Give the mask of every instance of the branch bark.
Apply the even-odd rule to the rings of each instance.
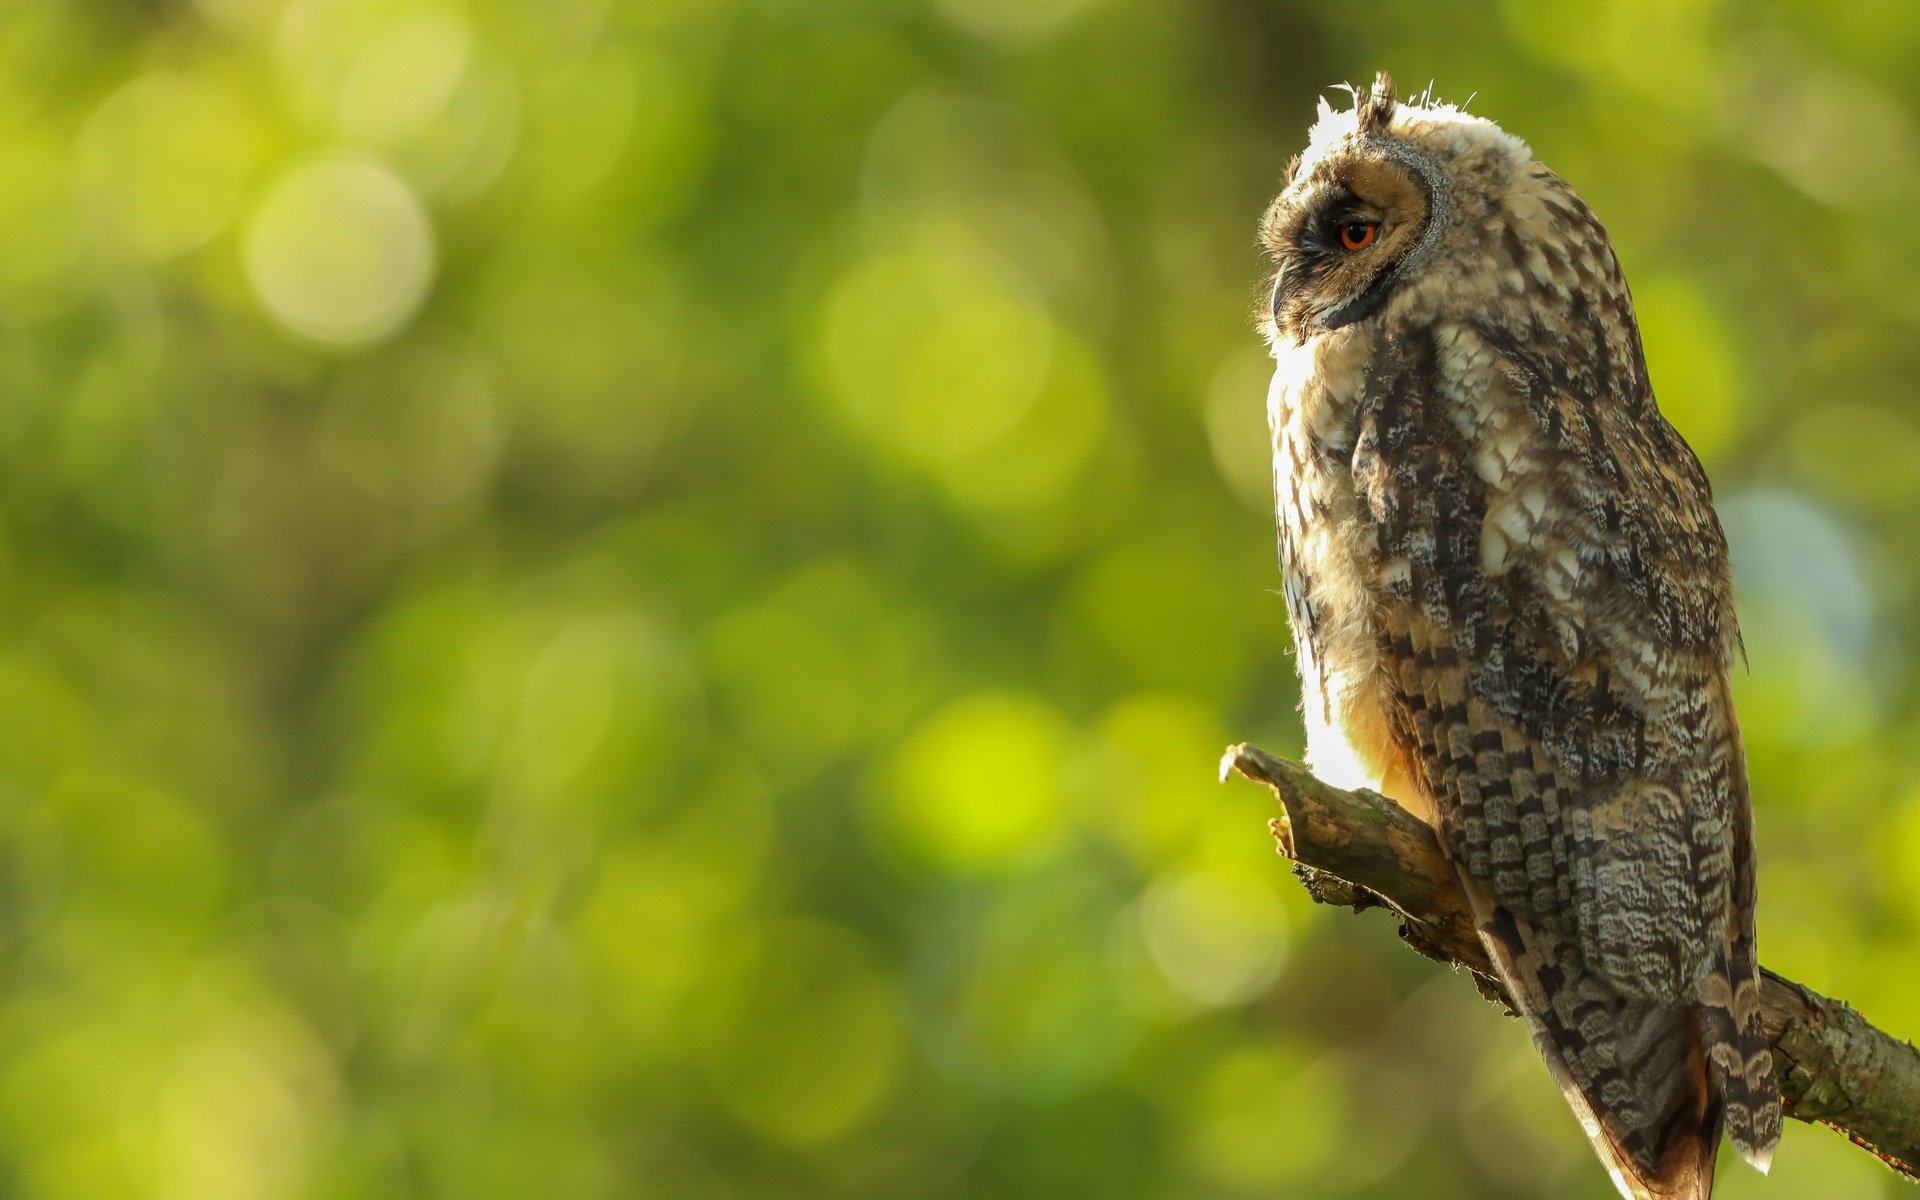
[[[1484,994],[1511,1010],[1478,938],[1467,905],[1432,828],[1392,802],[1370,791],[1347,791],[1324,784],[1303,767],[1243,743],[1229,748],[1220,768],[1223,780],[1231,770],[1271,788],[1286,814],[1269,825],[1314,900],[1353,908],[1386,907],[1402,916],[1401,936],[1424,955],[1468,969]],[[1920,1181],[1920,1051],[1874,1027],[1853,1008],[1762,968],[1762,1008],[1788,1116],[1831,1126],[1909,1181]]]

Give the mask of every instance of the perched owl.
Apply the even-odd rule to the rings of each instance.
[[[1739,644],[1726,546],[1700,462],[1655,406],[1629,292],[1604,229],[1577,195],[1511,134],[1448,105],[1398,103],[1384,74],[1343,113],[1325,106],[1260,230],[1275,267],[1263,322],[1277,365],[1269,395],[1284,592],[1296,639],[1311,766],[1330,783],[1376,789],[1434,824],[1476,916],[1482,940],[1574,1112],[1623,1196],[1705,1200],[1723,1127],[1748,1162],[1765,1170],[1779,1135],[1780,1101],[1758,1015],[1754,859],[1745,761],[1728,679]]]

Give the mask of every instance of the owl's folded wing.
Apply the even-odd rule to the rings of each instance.
[[[1752,865],[1743,762],[1725,675],[1735,644],[1724,544],[1698,463],[1646,398],[1578,399],[1524,352],[1480,330],[1453,326],[1385,340],[1366,389],[1379,400],[1360,433],[1352,466],[1378,537],[1390,718],[1441,814],[1441,835],[1481,920],[1484,939],[1603,1160],[1650,1196],[1690,1196],[1708,1185],[1722,1115],[1749,1158],[1764,1159],[1778,1128],[1752,989]]]

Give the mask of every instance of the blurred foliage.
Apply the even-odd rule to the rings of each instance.
[[[1581,189],[1609,224],[1638,292],[1656,386],[1715,476],[1736,554],[1752,670],[1739,679],[1759,812],[1764,957],[1908,1035],[1920,1034],[1920,798],[1910,565],[1920,544],[1920,231],[1898,218],[1920,201],[1920,6],[1685,3],[1319,6],[1239,0],[23,0],[0,7],[0,786],[0,1195],[42,1197],[1330,1197],[1611,1195],[1518,1027],[1395,943],[1388,923],[1311,910],[1268,845],[1264,796],[1211,781],[1229,739],[1298,751],[1295,689],[1268,517],[1252,226],[1327,85],[1386,66],[1509,125]],[[1827,1133],[1795,1126],[1769,1180],[1730,1169],[1723,1196],[1891,1197],[1880,1167]]]

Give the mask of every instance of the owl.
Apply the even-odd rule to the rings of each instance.
[[[1399,102],[1384,74],[1343,113],[1325,105],[1259,231],[1275,266],[1260,321],[1277,363],[1268,397],[1285,599],[1297,646],[1310,766],[1330,784],[1375,789],[1432,823],[1471,906],[1482,941],[1573,1112],[1624,1197],[1705,1200],[1723,1129],[1745,1160],[1765,1171],[1779,1135],[1780,1101],[1759,1019],[1755,924],[1756,878],[1744,754],[1728,678],[1739,643],[1726,545],[1702,466],[1656,406],[1629,292],[1604,228],[1571,188],[1500,127],[1444,104]]]

